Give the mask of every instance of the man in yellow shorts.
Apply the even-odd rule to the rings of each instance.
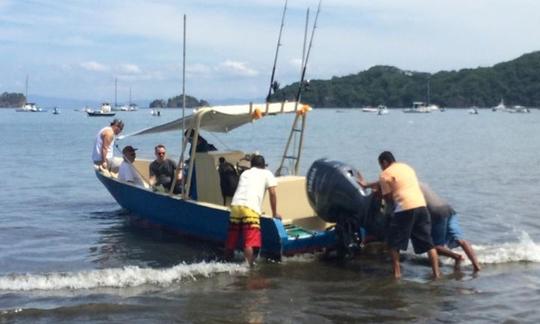
[[[421,190],[415,171],[405,163],[397,162],[391,152],[386,151],[379,154],[378,161],[382,170],[378,182],[368,183],[359,175],[358,182],[364,188],[369,187],[376,190],[380,189],[385,201],[394,206],[394,214],[390,221],[387,240],[392,258],[393,274],[396,279],[401,277],[399,258],[399,251],[407,249],[409,239],[411,239],[415,253],[420,254],[427,252],[431,263],[434,278],[439,278],[438,256],[431,237],[431,222],[430,215],[426,207],[426,202]]]
[[[266,169],[264,157],[260,155],[254,155],[251,160],[251,168],[245,171],[241,174],[238,186],[232,199],[228,234],[225,246],[225,256],[230,259],[241,236],[243,240],[244,257],[251,267],[252,266],[261,244],[260,220],[261,210],[265,192],[268,190],[273,218],[281,218],[276,211],[277,201],[275,189],[277,185],[277,181],[272,172]]]

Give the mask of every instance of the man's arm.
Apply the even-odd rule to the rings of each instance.
[[[157,180],[156,177],[156,176],[152,167],[153,164],[151,163],[149,166],[149,182],[151,186],[153,186],[155,185]]]
[[[360,173],[359,173],[356,179],[357,183],[364,189],[369,188],[373,190],[379,190],[380,188],[380,186],[379,181],[369,182],[366,181]]]
[[[270,204],[272,212],[273,217],[276,218],[281,219],[281,216],[277,214],[277,197],[275,189],[275,187],[270,187],[268,188]]]

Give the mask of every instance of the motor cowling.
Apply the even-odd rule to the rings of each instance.
[[[369,200],[368,196],[355,180],[359,172],[352,167],[340,161],[332,161],[325,159],[319,159],[312,164],[307,174],[307,193],[309,202],[319,217],[328,222],[338,222],[339,218],[344,217],[354,218],[358,222],[362,223],[366,215],[369,205]]]
[[[335,223],[335,227],[337,242],[336,250],[340,259],[350,257],[356,253],[360,248],[364,235],[369,235],[377,239],[384,239],[389,218],[391,213],[383,209],[381,197],[376,193],[366,194],[356,181],[358,170],[342,162],[319,159],[312,164],[307,174],[307,193],[309,202],[319,217],[328,222]]]

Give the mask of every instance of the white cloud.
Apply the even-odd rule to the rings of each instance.
[[[259,73],[258,71],[247,66],[247,63],[243,62],[234,61],[230,60],[226,60],[226,61],[221,63],[218,68],[218,70],[227,73],[238,76],[253,77],[258,75]]]
[[[129,75],[138,74],[142,73],[142,70],[137,65],[133,64],[121,64],[117,68],[120,73]]]
[[[86,61],[88,62],[84,62],[80,63],[80,66],[84,69],[88,71],[97,72],[106,72],[110,70],[111,69],[107,66],[103,64],[93,61]]]

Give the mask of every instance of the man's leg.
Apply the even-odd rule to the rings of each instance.
[[[471,262],[473,266],[474,272],[477,272],[481,270],[481,268],[478,262],[472,246],[465,240],[459,239],[461,240],[457,240],[458,244],[460,245]]]
[[[434,278],[440,278],[439,265],[438,261],[438,257],[437,252],[435,248],[433,248],[428,251],[428,255],[429,259],[430,260]]]
[[[390,248],[391,259],[392,257],[392,262],[393,274],[395,279],[399,279],[401,278],[400,265],[399,254],[399,250],[391,249]]]
[[[459,270],[461,262],[462,260],[463,262],[463,257],[461,254],[454,252],[446,247],[441,245],[438,245],[435,247],[438,255],[441,255],[446,256],[451,258],[455,260],[454,270]]]
[[[244,250],[244,256],[247,263],[248,261],[248,263],[251,268],[254,264],[254,258],[255,260],[253,249],[252,247],[245,247]]]
[[[254,261],[258,254],[254,252],[255,249],[258,253],[258,250],[261,246],[261,236],[260,229],[258,225],[247,224],[243,224],[244,249],[244,256],[249,265],[252,266],[254,265]]]

